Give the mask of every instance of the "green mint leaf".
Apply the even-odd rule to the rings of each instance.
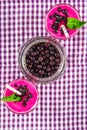
[[[16,95],[14,92],[12,95],[1,98],[2,101],[9,102],[14,102],[22,100],[21,99],[21,97]]]
[[[82,27],[86,22],[78,20],[79,19],[73,18],[68,18],[67,21],[67,27],[73,30],[74,29],[76,29]]]

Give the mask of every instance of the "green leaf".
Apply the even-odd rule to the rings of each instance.
[[[21,97],[16,95],[14,92],[12,95],[1,98],[2,101],[9,102],[14,102],[22,100],[21,99]]]
[[[73,30],[74,29],[76,29],[82,27],[86,22],[78,20],[79,19],[73,18],[68,18],[67,21],[67,27]]]

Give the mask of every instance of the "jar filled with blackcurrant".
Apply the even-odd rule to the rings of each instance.
[[[60,41],[54,39],[50,37],[36,37],[29,40],[24,44],[23,45],[20,50],[19,55],[19,62],[20,68],[23,73],[25,77],[33,82],[40,83],[49,83],[56,80],[57,79],[61,76],[65,69],[66,62],[66,58],[65,54],[64,49],[60,44]]]

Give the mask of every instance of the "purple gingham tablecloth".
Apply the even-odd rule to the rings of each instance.
[[[65,47],[67,55],[67,68],[65,74],[61,78],[61,79],[51,84],[43,85],[38,85],[38,90],[40,95],[38,105],[33,111],[28,114],[22,115],[18,115],[13,113],[5,106],[3,102],[0,102],[0,130],[87,130],[87,98],[87,60],[87,34],[86,30],[87,26],[85,25],[79,32],[77,35],[69,40],[63,41],[60,43]],[[45,28],[45,17],[47,12],[50,8],[56,4],[63,3],[68,3],[75,7],[79,11],[81,19],[87,21],[87,1],[85,0],[57,0],[0,0],[0,94],[2,98],[3,96],[4,88],[7,83],[15,79],[22,78],[23,74],[20,71],[18,64],[18,53],[20,46],[30,38],[37,36],[49,36]]]

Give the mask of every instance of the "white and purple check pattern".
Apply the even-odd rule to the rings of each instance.
[[[69,40],[63,41],[61,43],[65,47],[67,55],[67,68],[65,74],[58,80],[50,85],[49,84],[45,85],[38,85],[39,96],[39,100],[38,105],[33,111],[28,114],[22,115],[18,115],[13,113],[5,106],[3,102],[0,102],[0,130],[87,130],[87,30],[86,24],[79,32],[77,35]],[[0,94],[2,98],[4,90],[6,84],[11,81],[15,79],[22,78],[23,76],[19,69],[18,62],[18,53],[20,46],[30,38],[37,36],[49,36],[45,28],[45,17],[47,12],[50,8],[56,4],[63,3],[68,3],[75,7],[79,11],[81,19],[87,21],[87,0],[32,0],[0,0]]]

